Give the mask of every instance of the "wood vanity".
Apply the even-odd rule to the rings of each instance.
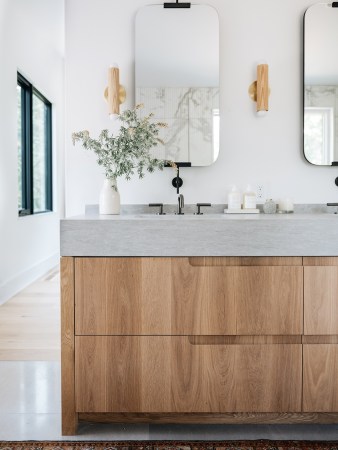
[[[127,257],[63,256],[61,260],[62,312],[62,431],[64,435],[76,434],[78,420],[111,422],[244,423],[338,422],[338,257],[262,256]]]

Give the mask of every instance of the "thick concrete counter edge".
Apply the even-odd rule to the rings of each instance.
[[[104,220],[68,219],[61,221],[61,256],[202,256],[338,256],[338,216],[309,214],[296,216],[292,218],[261,218],[257,220],[224,220],[205,216],[202,220],[185,219],[179,220],[156,218],[120,218],[113,220]]]

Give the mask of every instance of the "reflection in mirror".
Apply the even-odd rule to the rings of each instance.
[[[338,3],[321,3],[312,6],[306,11],[304,22],[304,153],[307,160],[311,163],[317,165],[338,165],[338,59],[335,55],[338,38]]]
[[[193,5],[187,9],[166,9],[162,5],[152,5],[141,8],[136,16],[135,67],[136,103],[145,104],[141,114],[154,113],[156,121],[160,120],[167,123],[168,127],[162,137],[165,143],[161,155],[156,148],[156,156],[172,161],[189,163],[193,166],[206,166],[211,164],[217,159],[219,151],[219,24],[217,12],[212,7],[205,5]]]

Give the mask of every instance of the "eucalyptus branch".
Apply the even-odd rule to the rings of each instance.
[[[97,156],[97,161],[99,165],[103,167],[107,179],[114,180],[119,177],[123,177],[128,180],[137,172],[138,178],[143,178],[146,172],[152,173],[157,169],[162,171],[165,164],[169,164],[173,168],[177,169],[176,164],[171,161],[167,161],[152,157],[150,150],[160,144],[164,144],[163,140],[158,136],[161,129],[167,127],[167,124],[163,122],[152,122],[153,113],[143,118],[139,118],[138,111],[144,105],[138,105],[133,109],[124,111],[117,116],[121,123],[119,133],[115,136],[106,129],[100,132],[98,139],[91,138],[88,131],[83,131],[72,133],[73,146],[77,142],[81,143],[84,149],[93,151]]]

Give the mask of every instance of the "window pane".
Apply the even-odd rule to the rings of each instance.
[[[17,92],[17,134],[18,146],[17,150],[18,158],[18,204],[20,216],[44,212],[52,210],[52,144],[51,140],[52,126],[51,122],[52,110],[51,103],[38,92],[22,75],[18,73]]]
[[[23,183],[22,176],[23,178],[22,157],[22,91],[21,86],[17,85],[17,140],[18,172],[18,208],[19,210],[23,209],[23,197],[22,193],[23,187]]]
[[[334,112],[332,107],[305,107],[304,126],[304,149],[308,160],[312,163],[318,165],[330,165],[333,160],[333,132]]]
[[[47,194],[46,190],[47,184],[47,171],[46,150],[47,138],[46,134],[47,114],[47,106],[40,98],[33,94],[33,199],[34,197],[33,206],[34,212],[39,212],[46,211],[47,207]]]

